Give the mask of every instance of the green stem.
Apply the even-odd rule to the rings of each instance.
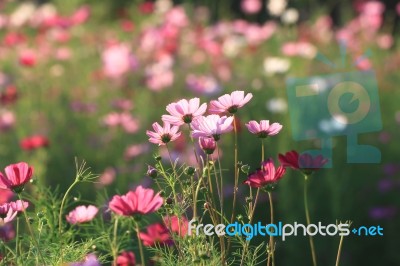
[[[26,211],[22,203],[23,212],[26,222],[27,226],[31,236],[32,240],[33,241],[36,248],[39,254],[39,256],[42,261],[43,265],[46,265],[46,263],[39,247],[39,245],[35,237],[29,221],[28,217],[26,213]],[[18,193],[17,192],[18,197],[21,202],[23,202],[23,201],[20,194]]]
[[[307,202],[308,194],[307,183],[308,177],[309,176],[305,175],[304,190],[304,202],[305,212],[306,216],[307,226],[311,224],[309,212],[308,201]],[[316,266],[317,264],[316,254],[314,245],[313,238],[310,234],[309,236],[309,241],[312,255],[313,265]]]
[[[16,257],[17,255],[16,259],[18,259],[18,251],[19,247],[18,249],[19,241],[19,218],[17,214],[16,229],[16,244],[15,248],[16,252]]]
[[[272,258],[272,265],[275,266],[275,258],[274,253],[275,249],[274,244],[274,238],[271,234],[269,243],[270,253],[268,254],[268,258],[267,265],[271,264],[270,263],[270,259]],[[268,194],[270,206],[271,224],[275,223],[274,222],[274,217],[273,204],[271,192],[268,192]]]
[[[115,217],[115,218],[113,234],[113,242],[112,249],[114,261],[113,264],[115,266],[117,265],[117,260],[118,252],[117,239],[118,221],[118,216]]]
[[[65,203],[66,200],[68,195],[72,189],[79,181],[76,178],[75,180],[71,186],[68,189],[64,195],[60,208],[58,220],[59,224],[59,232],[61,238],[62,230],[62,215]]]
[[[139,246],[139,249],[141,261],[142,266],[145,266],[145,261],[143,249],[142,243],[140,237],[140,232],[138,223],[135,221],[136,232],[137,234],[137,238]]]

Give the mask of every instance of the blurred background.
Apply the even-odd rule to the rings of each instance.
[[[296,142],[292,136],[285,81],[289,77],[306,77],[353,71],[374,70],[377,80],[383,128],[378,132],[360,132],[359,142],[380,148],[382,158],[380,164],[346,164],[347,137],[333,120],[326,121],[320,130],[337,135],[333,141],[333,168],[320,170],[311,180],[309,202],[312,220],[328,224],[351,219],[355,226],[378,225],[384,228],[384,237],[349,236],[345,238],[341,265],[400,265],[399,242],[400,171],[399,152],[400,101],[399,86],[400,51],[399,47],[400,7],[398,1],[288,1],[284,0],[190,1],[99,1],[91,0],[19,1],[1,0],[0,5],[0,168],[18,161],[26,161],[35,167],[35,177],[53,188],[59,186],[62,192],[72,183],[75,173],[74,158],[84,159],[93,171],[100,174],[99,183],[80,186],[80,192],[86,200],[96,200],[95,188],[102,193],[126,192],[127,188],[141,183],[151,185],[151,180],[145,175],[148,164],[153,164],[152,154],[159,152],[164,156],[166,151],[148,143],[145,131],[164,114],[166,105],[182,98],[200,97],[204,103],[237,89],[253,93],[254,97],[238,114],[241,129],[239,133],[239,160],[255,169],[260,159],[260,142],[246,130],[244,123],[250,120],[268,119],[283,124],[284,128],[280,134],[266,141],[266,155],[277,159],[277,155],[293,149],[300,150],[319,146],[315,140]],[[275,194],[276,219],[285,223],[305,222],[302,200],[303,176],[289,170]],[[292,237],[277,244],[277,260],[280,265],[312,265],[307,237]],[[339,238],[317,236],[315,242],[320,265],[331,265],[335,262]],[[173,156],[190,165],[194,160],[188,138],[183,137],[173,143]],[[233,136],[229,135],[222,140],[223,162],[227,168],[231,165]],[[258,207],[256,221],[269,221],[268,201],[264,197]],[[339,43],[346,42],[346,56],[342,57]],[[226,183],[233,182],[229,172],[225,175]],[[322,57],[341,67],[335,69]],[[247,188],[241,187],[242,202]],[[226,197],[231,198],[231,192],[227,188]]]

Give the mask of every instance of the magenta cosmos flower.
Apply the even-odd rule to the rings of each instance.
[[[227,113],[227,112],[232,114],[237,112],[237,110],[243,106],[251,100],[253,96],[250,92],[245,96],[243,91],[235,91],[230,94],[226,94],[218,98],[218,100],[211,100],[210,105],[209,112],[219,114],[223,113]]]
[[[20,162],[20,163],[10,165],[5,168],[5,172],[6,176],[4,176],[1,172],[0,175],[0,188],[3,189],[8,189],[18,193],[22,192],[23,189],[25,184],[30,181],[31,178],[33,173],[33,168],[28,165],[28,164],[24,162]]]
[[[176,126],[180,126],[184,124],[189,124],[198,117],[203,115],[206,111],[207,107],[207,103],[203,103],[200,107],[200,102],[199,98],[194,98],[187,101],[185,98],[175,103],[172,103],[167,106],[166,109],[170,115],[163,115],[162,120]]]
[[[117,257],[116,262],[116,264],[119,266],[132,266],[136,265],[136,261],[135,256],[133,252],[124,251]]]
[[[91,221],[95,217],[98,212],[98,208],[96,206],[90,205],[88,206],[79,206],[77,207],[73,210],[66,216],[66,220],[71,224],[76,224],[83,223]]]
[[[283,126],[282,125],[278,123],[274,123],[270,124],[268,120],[261,120],[260,123],[257,122],[253,120],[246,124],[247,129],[253,134],[255,134],[260,138],[264,138],[278,134],[281,130]]]
[[[178,126],[173,126],[171,127],[170,123],[166,122],[165,121],[163,127],[162,127],[156,122],[152,124],[154,131],[155,132],[147,130],[146,133],[149,137],[149,142],[156,144],[160,145],[158,146],[164,145],[168,143],[177,139],[181,134],[181,132],[178,132],[179,128]]]
[[[328,161],[328,159],[323,157],[322,155],[318,155],[314,157],[310,154],[306,153],[299,155],[297,151],[292,150],[292,151],[287,152],[284,156],[283,154],[279,154],[279,160],[281,164],[285,167],[289,167],[295,170],[298,170],[302,172],[307,175],[309,175],[323,167]]]
[[[269,159],[263,162],[262,163],[262,168],[253,173],[249,175],[247,179],[244,183],[252,187],[260,188],[265,187],[273,188],[274,185],[282,178],[286,171],[286,169],[282,166],[280,166],[276,169],[273,161],[271,157]]]
[[[220,138],[221,134],[229,132],[233,130],[233,126],[232,123],[234,118],[232,117],[223,116],[221,117],[218,115],[212,114],[214,115],[202,116],[200,117],[194,121],[193,120],[192,127],[193,131],[192,132],[192,136],[197,138],[198,137],[212,137],[217,142]]]
[[[109,204],[109,208],[118,215],[129,216],[137,214],[146,214],[154,212],[158,210],[162,206],[163,202],[163,198],[159,196],[160,193],[155,194],[154,191],[155,190],[143,188],[142,186],[138,186],[135,191],[130,191],[126,194],[121,196],[116,194],[112,199]]]
[[[164,225],[160,223],[156,223],[156,224],[149,225],[146,230],[146,232],[140,232],[139,236],[145,246],[153,246],[156,244],[161,244],[172,245],[173,243],[171,236],[167,227]]]
[[[0,205],[0,226],[12,221],[16,216],[18,212],[13,210],[13,208],[7,203]]]

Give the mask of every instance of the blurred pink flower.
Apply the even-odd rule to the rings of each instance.
[[[146,142],[146,144],[142,144],[132,145],[127,147],[124,154],[124,158],[127,160],[132,159],[144,153],[148,152],[149,148],[149,146]]]
[[[130,191],[126,194],[121,196],[116,194],[112,199],[109,204],[109,208],[114,212],[119,215],[127,216],[131,216],[137,214],[146,214],[154,212],[158,210],[162,206],[163,202],[163,198],[159,195],[160,193],[155,194],[154,190],[145,188],[138,186],[135,191]]]
[[[7,202],[13,197],[14,193],[12,191],[3,189],[0,188],[0,205]]]
[[[375,31],[379,29],[382,24],[383,20],[382,16],[385,9],[385,8],[384,4],[378,1],[368,1],[362,5],[361,12],[359,19],[362,26],[368,31]]]
[[[207,103],[200,104],[199,98],[193,98],[189,100],[183,99],[175,103],[168,104],[166,108],[167,112],[171,115],[162,115],[162,120],[169,123],[173,125],[180,126],[184,124],[189,124],[197,118],[205,113],[207,108]]]
[[[355,64],[358,69],[364,71],[372,69],[372,65],[371,61],[367,58],[366,57],[363,57],[356,59]]]
[[[171,236],[167,227],[160,223],[150,225],[146,228],[146,232],[140,232],[140,238],[145,246],[153,246],[156,244],[162,244],[171,245],[173,242],[171,238]]]
[[[194,121],[193,120],[192,127],[193,131],[192,132],[192,136],[196,138],[201,137],[213,137],[216,142],[220,139],[220,135],[229,132],[233,130],[233,117],[221,116],[217,115],[213,114],[214,115],[202,116],[200,117]]]
[[[164,218],[163,216],[164,223],[170,231],[177,234],[182,237],[187,235],[188,231],[188,220],[183,216],[180,218],[177,217],[179,216],[165,216]]]
[[[71,49],[67,47],[59,47],[55,52],[55,58],[58,60],[64,61],[70,59],[72,54]]]
[[[249,175],[247,179],[244,183],[252,187],[260,188],[269,185],[273,185],[277,182],[282,178],[286,171],[286,169],[282,166],[280,166],[276,169],[273,161],[271,157],[269,159],[263,162],[262,161],[262,165],[261,169]]]
[[[98,208],[96,206],[90,205],[88,206],[79,206],[77,207],[73,210],[66,216],[66,220],[71,224],[76,224],[88,222],[94,219],[94,218],[98,212]]]
[[[116,174],[116,170],[112,167],[107,167],[104,171],[99,177],[98,179],[99,183],[96,183],[97,187],[100,187],[109,185],[115,180]]]
[[[277,123],[272,123],[270,126],[269,120],[261,120],[259,124],[257,121],[252,120],[247,123],[246,126],[251,133],[255,134],[260,138],[264,138],[278,134],[281,130],[283,126],[281,124]]]
[[[102,54],[103,68],[104,75],[110,78],[119,78],[128,72],[131,68],[131,61],[130,59],[131,55],[130,48],[125,44],[114,44],[104,50]]]
[[[19,55],[19,63],[24,66],[31,67],[33,67],[37,62],[37,57],[35,52],[31,50],[23,50]]]
[[[24,212],[29,206],[29,202],[25,201],[17,200],[18,201],[11,202],[9,203],[10,207],[14,210],[12,211],[19,212]]]
[[[0,112],[0,131],[2,131],[10,129],[15,123],[15,116],[13,112],[9,111],[3,111],[5,112]]]
[[[235,91],[230,94],[231,95],[227,94],[219,97],[218,100],[211,100],[210,105],[209,112],[219,114],[223,113],[227,113],[227,112],[232,114],[237,112],[238,109],[242,107],[252,99],[253,95],[249,93],[245,96],[243,91]]]
[[[215,78],[211,76],[201,75],[197,75],[189,74],[186,78],[186,85],[188,89],[196,93],[204,95],[214,95],[219,92],[221,91],[221,86],[220,86]]]
[[[247,14],[253,14],[258,13],[261,9],[262,5],[261,0],[242,0],[241,3],[241,7],[243,12]]]
[[[377,43],[380,48],[385,50],[391,48],[394,42],[393,37],[389,34],[383,34],[379,36],[378,35],[376,42],[377,40]]]
[[[33,168],[28,165],[28,164],[24,162],[19,162],[21,163],[12,164],[6,167],[5,170],[5,177],[0,171],[0,189],[9,189],[17,193],[20,193],[23,189],[25,184],[30,181],[31,178],[33,173]]]
[[[74,12],[70,19],[74,25],[77,25],[82,24],[86,22],[90,15],[90,6],[86,5],[82,6],[79,9]]]
[[[184,8],[178,6],[171,9],[165,14],[165,20],[164,20],[166,24],[170,24],[176,27],[181,28],[187,26],[188,22],[188,21]]]
[[[168,70],[156,69],[150,70],[150,72],[147,68],[146,75],[146,84],[149,88],[150,89],[154,91],[159,91],[163,89],[172,85],[174,81],[174,74],[171,70],[167,69]]]
[[[7,203],[3,203],[5,204],[0,205],[0,226],[2,226],[7,223],[12,221],[16,216],[18,212],[13,210],[9,204]]]
[[[155,132],[147,130],[146,133],[148,137],[149,135],[149,142],[156,144],[160,145],[158,146],[164,145],[168,143],[177,139],[181,134],[181,132],[178,132],[179,128],[178,126],[171,126],[168,122],[164,122],[163,127],[162,127],[156,122],[152,124],[154,131]]]
[[[396,10],[399,17],[400,15],[400,2],[396,5]]]
[[[136,261],[135,256],[133,252],[132,252],[125,251],[121,252],[119,256],[118,256],[116,260],[116,264],[119,266],[132,266],[136,265]]]

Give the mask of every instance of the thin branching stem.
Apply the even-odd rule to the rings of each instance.
[[[304,204],[307,226],[311,224],[309,212],[308,202],[307,197],[308,199],[308,193],[307,184],[308,176],[306,175],[304,175],[305,179],[304,184]],[[314,243],[313,238],[310,234],[309,236],[309,240],[312,256],[313,265],[315,266],[317,265],[317,261]]]

